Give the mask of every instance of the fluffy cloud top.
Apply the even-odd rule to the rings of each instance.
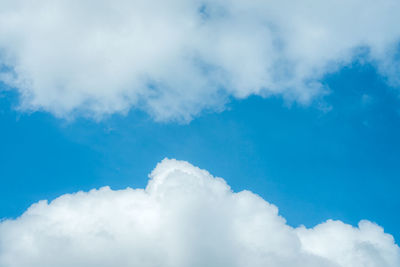
[[[400,2],[396,0],[345,0],[331,1],[309,0],[304,1],[286,0],[278,1],[246,0],[118,0],[112,1],[96,0],[2,0],[0,7],[0,80],[17,89],[21,96],[21,108],[27,110],[45,110],[63,118],[78,115],[93,116],[99,118],[106,114],[125,112],[133,107],[144,110],[158,120],[189,120],[204,109],[210,110],[221,109],[229,97],[244,98],[253,94],[262,96],[279,95],[288,100],[306,104],[326,91],[320,81],[323,76],[351,62],[362,54],[363,59],[376,65],[378,70],[393,83],[399,83],[398,43],[400,36]]]
[[[284,219],[278,215],[278,208],[249,191],[233,193],[223,179],[213,177],[206,171],[193,166],[186,162],[166,159],[159,164],[150,176],[150,180],[146,189],[129,189],[114,191],[107,187],[85,193],[81,192],[61,196],[50,203],[42,201],[33,205],[20,217],[14,220],[7,220],[0,223],[0,267],[7,267],[85,267],[96,266],[187,267],[222,266],[255,267],[259,266],[280,267],[304,266],[311,267],[400,267],[400,252],[391,235],[384,233],[382,228],[368,221],[361,221],[357,227],[330,220],[310,229],[304,227],[294,228],[287,225]]]

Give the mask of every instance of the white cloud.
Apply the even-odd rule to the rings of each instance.
[[[338,221],[328,221],[309,229],[304,227],[294,228],[287,225],[284,218],[278,215],[278,208],[247,190],[234,194],[223,179],[213,177],[207,172],[193,166],[186,162],[166,159],[157,166],[150,176],[150,180],[146,189],[128,189],[116,191],[106,187],[88,192],[64,195],[51,202],[42,201],[33,205],[20,217],[14,220],[7,220],[0,223],[0,267],[71,267],[109,266],[174,267],[234,266],[253,267],[259,266],[280,267],[304,266],[311,267],[400,267],[400,252],[391,235],[384,233],[382,228],[368,221],[362,221],[357,228]]]
[[[365,61],[375,64],[379,72],[389,78],[390,83],[399,84],[400,68],[396,55],[400,34],[399,0],[347,0],[331,1],[309,0],[305,1],[183,0],[117,0],[113,1],[75,0],[39,0],[34,2],[27,0],[3,0],[0,7],[0,62],[5,70],[0,79],[20,92],[22,110],[46,110],[60,117],[81,115],[99,118],[106,114],[123,113],[133,107],[144,110],[158,120],[176,120],[187,121],[205,109],[212,110],[221,109],[229,97],[244,98],[252,94],[264,96],[279,95],[288,100],[306,104],[325,93],[326,89],[320,82],[323,76],[351,62],[363,52]]]

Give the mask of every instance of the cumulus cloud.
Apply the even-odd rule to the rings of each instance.
[[[400,35],[399,0],[355,0],[323,1],[317,0],[298,1],[290,0],[275,1],[213,0],[117,0],[113,1],[95,0],[39,0],[34,2],[27,0],[3,0],[0,9],[0,80],[19,91],[21,98],[20,108],[24,110],[46,110],[62,118],[80,115],[100,118],[107,114],[124,113],[133,107],[147,112],[157,120],[173,120],[188,121],[203,110],[219,110],[231,97],[244,98],[250,95],[271,96],[280,96],[287,100],[306,104],[327,92],[321,81],[325,74],[330,73],[360,57],[376,66],[379,72],[394,84],[399,84],[400,68],[398,58],[398,46]]]
[[[83,267],[98,266],[186,267],[223,266],[254,267],[258,266],[281,267],[303,266],[312,267],[400,267],[400,251],[391,235],[384,233],[382,228],[368,221],[361,221],[357,227],[330,220],[312,228],[299,227],[295,228],[287,225],[285,219],[279,215],[277,207],[248,191],[234,193],[223,179],[213,177],[206,171],[193,166],[186,162],[164,159],[151,174],[149,183],[145,189],[129,189],[114,191],[107,187],[85,193],[81,192],[61,196],[50,203],[43,201],[34,204],[20,217],[14,220],[6,220],[0,223],[0,267],[55,267],[69,266]]]

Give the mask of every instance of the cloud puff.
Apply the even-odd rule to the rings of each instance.
[[[230,97],[244,98],[250,95],[271,96],[281,96],[288,100],[306,104],[327,92],[321,82],[322,77],[360,57],[376,66],[378,71],[394,83],[399,83],[398,43],[400,39],[400,17],[398,13],[400,2],[396,0],[348,0],[330,1],[310,0],[304,1],[284,0],[280,1],[208,0],[117,0],[113,1],[95,0],[39,0],[34,2],[27,0],[3,0],[0,9],[0,80],[19,91],[22,110],[46,110],[62,118],[81,115],[99,118],[107,114],[127,112],[132,107],[146,111],[157,120],[174,120],[187,121],[203,110],[221,109]]]
[[[223,179],[213,177],[206,171],[193,166],[186,162],[164,159],[153,171],[146,189],[128,189],[116,191],[106,187],[88,192],[63,195],[50,203],[43,201],[34,204],[20,217],[14,220],[7,220],[0,223],[0,267],[58,267],[67,266],[84,267],[97,266],[188,267],[221,266],[254,267],[260,266],[281,267],[297,266],[318,267],[400,267],[400,252],[391,235],[384,233],[382,228],[368,221],[361,221],[357,228],[332,219],[311,229],[303,227],[293,228],[287,225],[284,218],[278,215],[278,208],[249,191],[234,193]]]

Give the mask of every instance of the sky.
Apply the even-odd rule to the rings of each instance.
[[[400,181],[400,30],[396,26],[399,19],[395,11],[400,4],[396,1],[339,1],[335,3],[307,1],[310,6],[291,1],[275,3],[233,1],[117,1],[119,5],[98,1],[41,1],[36,5],[21,0],[7,1],[0,9],[0,232],[0,267],[29,266],[271,266],[282,267],[300,263],[304,266],[397,266],[400,262],[400,199],[399,195]]]

